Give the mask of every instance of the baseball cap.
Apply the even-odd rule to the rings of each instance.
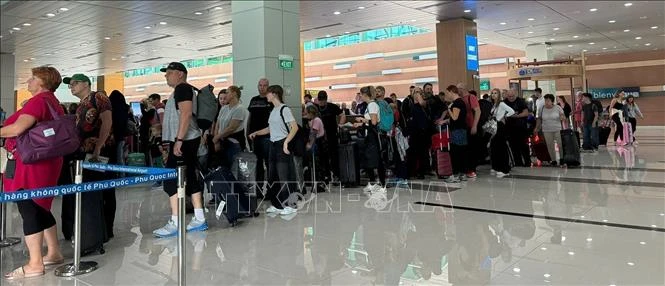
[[[182,63],[178,62],[171,62],[167,67],[160,69],[161,72],[165,72],[168,70],[176,70],[184,72],[186,74],[187,74],[187,70],[185,66]]]
[[[91,80],[86,75],[82,74],[78,73],[80,74],[75,74],[70,77],[67,77],[63,78],[63,83],[66,84],[70,84],[71,81],[88,82],[86,83],[91,84]]]

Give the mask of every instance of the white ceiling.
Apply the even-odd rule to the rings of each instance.
[[[0,52],[16,54],[18,77],[27,77],[30,67],[49,64],[57,67],[65,74],[83,72],[94,75],[158,65],[172,61],[223,55],[231,52],[231,1],[2,1],[0,9]],[[305,40],[383,27],[402,23],[435,30],[436,21],[464,17],[477,20],[479,41],[523,50],[527,44],[551,42],[555,57],[578,55],[584,48],[590,53],[628,51],[642,51],[665,48],[665,1],[632,1],[632,6],[623,6],[628,1],[301,1],[301,37]],[[47,17],[46,13],[54,13],[54,17]],[[22,29],[15,32],[14,27]]]

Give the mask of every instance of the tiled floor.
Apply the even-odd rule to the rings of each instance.
[[[371,200],[359,189],[337,189],[330,193],[320,194],[291,220],[263,215],[233,229],[216,219],[212,209],[207,215],[212,227],[208,232],[187,234],[186,260],[188,285],[410,285],[423,284],[446,285],[454,284],[559,285],[665,285],[665,137],[662,130],[644,130],[639,133],[640,145],[626,148],[604,147],[596,154],[582,154],[584,167],[574,169],[552,168],[519,168],[514,170],[514,178],[497,179],[489,176],[488,167],[481,167],[478,178],[465,183],[446,186],[441,181],[432,181],[437,187],[417,186],[411,189],[390,189],[386,200]],[[176,239],[158,239],[151,237],[152,230],[162,225],[169,215],[166,196],[161,190],[146,188],[118,190],[118,206],[114,239],[106,245],[106,254],[83,258],[99,262],[98,271],[69,280],[55,277],[51,268],[45,277],[15,282],[3,280],[1,285],[177,285],[177,264]],[[5,273],[23,264],[26,259],[24,245],[2,249],[0,270]],[[10,205],[9,233],[20,236],[21,224],[14,205]],[[62,241],[66,256],[71,258],[73,252],[70,243]],[[59,201],[55,202],[54,212],[59,216]]]

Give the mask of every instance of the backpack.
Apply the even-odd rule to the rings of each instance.
[[[307,131],[298,123],[298,130],[293,139],[289,143],[288,150],[295,156],[304,157],[306,153],[306,141],[308,137]],[[280,109],[280,115],[285,126],[286,130],[290,132],[290,129],[284,117],[283,110],[288,106],[284,105]]]
[[[213,85],[207,85],[207,86],[199,90],[194,89],[195,93],[196,101],[194,101],[196,105],[194,107],[195,113],[193,114],[196,120],[198,127],[202,130],[207,130],[211,128],[218,114],[218,103],[216,98],[213,92]]]
[[[386,132],[390,132],[392,129],[394,121],[394,118],[392,109],[388,103],[384,100],[378,100],[377,103],[379,107],[380,111],[380,120],[378,126],[380,130]]]

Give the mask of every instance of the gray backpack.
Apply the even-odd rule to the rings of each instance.
[[[196,98],[194,109],[195,111],[194,116],[196,119],[197,124],[201,130],[207,130],[211,128],[218,114],[218,103],[216,98],[213,92],[214,87],[211,85],[207,85],[207,86],[195,92]]]

